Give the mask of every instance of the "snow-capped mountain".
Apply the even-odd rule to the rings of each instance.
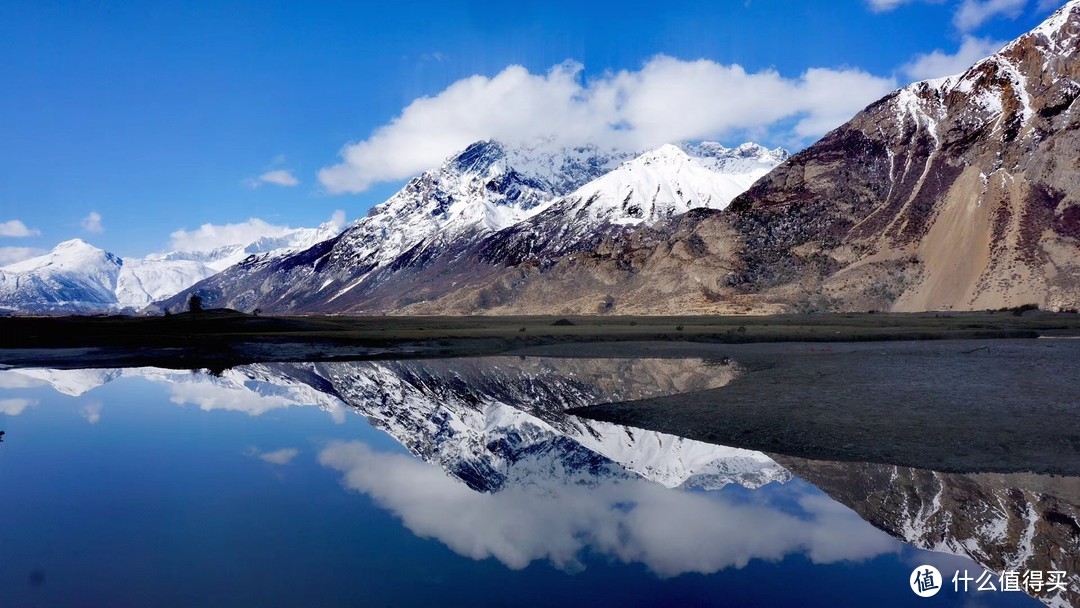
[[[521,222],[489,237],[480,247],[484,258],[494,262],[519,264],[534,256],[551,257],[598,243],[628,227],[652,224],[677,217],[692,209],[725,209],[730,202],[789,156],[784,149],[770,150],[749,142],[731,150],[711,141],[695,145],[665,145],[626,161],[614,170],[592,181]]]
[[[340,232],[341,225],[329,222],[317,228],[292,230],[281,236],[263,238],[251,243],[231,245],[208,251],[184,251],[154,254],[143,258],[124,259],[79,239],[62,242],[48,253],[0,268],[0,312],[70,314],[121,312],[136,312],[156,301],[167,298],[245,259],[269,259],[305,249]]]
[[[788,155],[749,143],[731,150],[715,143],[663,147],[639,156],[589,147],[553,150],[541,146],[516,148],[495,142],[479,142],[447,160],[442,166],[415,179],[336,239],[295,255],[268,262],[245,263],[194,287],[209,305],[270,311],[391,312],[422,294],[476,282],[502,267],[521,263],[525,255],[553,255],[590,244],[625,227],[671,218],[697,207],[721,208]],[[162,304],[169,309],[181,308],[187,292]]]
[[[552,478],[589,480],[598,476],[639,476],[670,488],[685,485],[713,490],[731,482],[753,487],[774,481],[787,481],[787,473],[762,453],[702,443],[653,432],[579,419],[564,413],[569,408],[614,400],[632,400],[724,385],[738,372],[735,368],[714,366],[700,360],[616,359],[594,360],[541,358],[496,357],[479,359],[333,364],[316,364],[315,369],[327,379],[344,401],[361,411],[370,423],[388,432],[417,456],[439,465],[478,491],[497,491],[504,486],[546,482]]]
[[[493,141],[478,142],[446,160],[443,165],[409,181],[397,194],[372,209],[337,238],[278,260],[249,260],[195,287],[209,306],[228,306],[239,310],[300,311],[326,304],[328,309],[346,309],[382,273],[407,265],[423,264],[425,260],[468,245],[488,234],[519,222],[558,197],[611,170],[631,155],[616,151],[606,151],[593,146],[554,150],[542,144],[534,147],[512,147]],[[167,309],[181,308],[187,292],[161,303]]]
[[[39,311],[88,312],[115,308],[117,302],[116,291],[123,262],[116,256],[77,239],[61,242],[51,251],[43,255],[18,262],[0,269],[0,310],[11,311],[35,310]]]
[[[348,273],[348,279],[323,273],[330,283],[321,283],[318,289],[332,299],[353,289],[377,269],[401,262],[400,258],[421,259],[445,249],[457,247],[513,225],[545,208],[557,197],[609,171],[629,155],[616,151],[606,151],[593,146],[553,150],[540,147],[512,147],[493,141],[477,142],[449,159],[439,168],[413,179],[399,192],[385,202],[372,208],[368,215],[345,233],[326,259],[326,270],[341,269]]]

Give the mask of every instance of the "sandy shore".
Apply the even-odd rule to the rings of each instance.
[[[952,472],[996,471],[1080,475],[1080,340],[1022,340],[809,344],[695,345],[679,354],[728,358],[743,370],[739,377],[723,388],[655,399],[593,406],[573,411],[578,415],[726,445],[812,459],[885,463]]]

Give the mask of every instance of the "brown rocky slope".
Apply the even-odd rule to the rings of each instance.
[[[1072,0],[1038,27],[958,76],[912,84],[885,97],[774,170],[722,212],[695,210],[669,223],[611,237],[593,249],[555,258],[526,260],[499,268],[488,266],[471,281],[464,272],[452,284],[395,310],[410,313],[702,313],[849,310],[976,310],[1034,303],[1049,309],[1080,308],[1080,20],[1080,1]]]

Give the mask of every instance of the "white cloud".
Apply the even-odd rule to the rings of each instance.
[[[88,215],[81,220],[81,225],[84,230],[91,233],[98,234],[104,232],[104,227],[102,221],[102,217],[100,213],[96,211],[91,211]]]
[[[332,226],[339,229],[344,227],[347,221],[346,213],[344,210],[338,209],[333,212],[330,219],[328,223]]]
[[[299,450],[292,448],[286,448],[278,450],[259,454],[258,457],[265,462],[278,465],[284,465],[289,463],[299,454]]]
[[[13,219],[4,222],[0,222],[0,237],[6,237],[19,238],[37,236],[41,234],[39,230],[29,228],[21,221],[17,219]]]
[[[46,253],[45,249],[26,247],[0,247],[0,267],[8,265]]]
[[[9,398],[7,399],[0,399],[0,414],[5,414],[11,416],[18,416],[25,410],[30,407],[37,405],[39,401],[22,398]]]
[[[628,563],[642,563],[658,575],[668,577],[690,572],[709,573],[730,567],[742,568],[752,559],[778,561],[791,554],[805,554],[814,564],[866,559],[897,550],[898,542],[866,523],[850,510],[824,497],[807,494],[796,498],[805,518],[763,503],[744,504],[721,495],[670,490],[643,480],[601,480],[596,487],[573,485],[516,486],[496,493],[477,493],[436,467],[404,455],[379,453],[358,442],[335,442],[319,454],[319,463],[342,473],[345,486],[364,493],[400,518],[405,526],[420,537],[437,539],[459,554],[475,559],[493,557],[512,569],[520,569],[537,560],[548,560],[562,569],[580,569],[579,557],[587,550]]]
[[[1002,15],[1011,18],[1015,18],[1020,15],[1028,0],[964,0],[954,16],[953,21],[954,26],[961,31],[965,32],[973,30],[979,27],[987,21],[997,16]]]
[[[283,169],[269,171],[253,179],[250,178],[243,181],[246,185],[252,188],[257,188],[264,184],[270,184],[285,187],[293,187],[299,185],[299,181],[290,171]]]
[[[329,414],[337,424],[344,423],[346,410],[340,400],[303,384],[291,385],[276,385],[271,381],[256,380],[239,370],[228,370],[219,378],[202,373],[184,377],[183,383],[170,385],[170,401],[178,405],[193,404],[205,411],[219,410],[241,412],[256,417],[270,411],[298,406],[318,406]],[[177,376],[162,377],[164,382],[177,382]]]
[[[866,0],[867,4],[873,12],[887,12],[893,10],[902,5],[911,3],[917,0]]]
[[[45,381],[38,378],[30,377],[16,370],[5,370],[0,372],[0,389],[12,389],[29,388],[47,385]]]
[[[176,251],[209,251],[231,245],[247,245],[265,238],[280,238],[296,233],[299,229],[286,226],[272,224],[260,218],[250,218],[243,222],[224,224],[204,224],[193,230],[179,229],[170,234],[170,249]],[[327,222],[338,229],[346,224],[346,213],[339,209],[334,211]]]
[[[961,44],[956,53],[948,54],[941,50],[935,50],[930,53],[918,55],[912,61],[901,68],[902,72],[913,80],[923,80],[937,78],[964,72],[978,61],[1000,50],[1005,43],[987,38],[979,38],[969,35],[965,35]]]
[[[170,387],[170,401],[178,405],[194,404],[204,411],[222,410],[243,412],[251,416],[258,416],[272,410],[291,407],[297,403],[285,395],[263,395],[243,387],[235,387],[223,386],[207,382],[203,383],[180,384]]]
[[[92,402],[85,405],[79,410],[79,414],[91,424],[95,425],[101,420],[101,412],[103,408],[103,404],[99,402]]]
[[[401,179],[438,165],[444,158],[478,140],[495,139],[514,144],[545,140],[556,146],[587,143],[636,150],[684,140],[733,137],[751,131],[775,130],[781,120],[795,123],[792,131],[779,135],[786,139],[817,137],[896,87],[893,79],[876,77],[856,69],[810,69],[798,78],[787,78],[772,70],[750,73],[738,65],[725,65],[707,60],[686,61],[658,55],[636,71],[610,72],[589,81],[581,79],[582,65],[570,62],[553,67],[545,74],[533,74],[520,66],[509,66],[491,78],[477,75],[459,80],[434,96],[415,99],[397,117],[364,140],[344,146],[341,163],[321,170],[318,177],[329,192],[360,192],[379,182]]]
[[[251,243],[264,237],[275,238],[281,237],[295,231],[290,227],[271,224],[259,218],[251,218],[244,222],[225,224],[213,224],[207,223],[194,230],[179,229],[170,234],[172,249],[182,251],[210,251],[224,246]]]

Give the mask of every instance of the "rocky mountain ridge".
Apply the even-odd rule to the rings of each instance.
[[[442,167],[419,176],[336,239],[283,259],[242,265],[193,287],[209,305],[280,312],[393,312],[416,301],[430,298],[422,292],[444,294],[460,289],[459,284],[476,284],[529,256],[554,257],[594,246],[600,239],[637,226],[676,217],[694,206],[724,207],[738,193],[785,158],[788,153],[747,144],[731,150],[713,142],[681,147],[669,146],[637,156],[590,147],[556,150],[507,147],[497,142],[478,142],[445,162]],[[162,304],[169,309],[182,308],[187,292]]]

